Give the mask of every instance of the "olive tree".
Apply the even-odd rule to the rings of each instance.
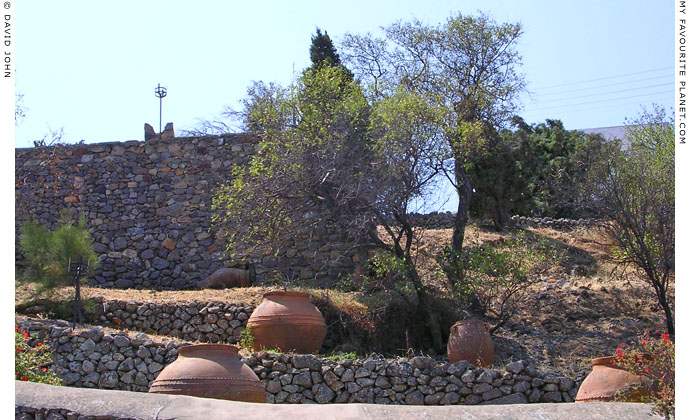
[[[521,60],[515,46],[522,32],[521,25],[512,23],[498,24],[485,14],[466,16],[459,14],[449,18],[445,23],[434,27],[426,25],[417,20],[406,23],[398,22],[383,29],[386,38],[376,38],[370,35],[346,35],[343,42],[342,56],[347,65],[368,85],[370,94],[376,97],[387,97],[400,89],[421,94],[437,112],[437,135],[442,137],[452,153],[442,169],[457,191],[459,200],[452,241],[452,248],[459,252],[462,246],[473,190],[467,167],[477,155],[490,148],[498,134],[497,130],[511,117],[518,107],[518,95],[524,87],[524,78],[517,70]]]

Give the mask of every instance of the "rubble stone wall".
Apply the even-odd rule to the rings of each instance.
[[[268,352],[258,352],[242,359],[264,383],[269,403],[365,403],[417,405],[494,404],[550,402],[572,402],[579,386],[574,380],[551,373],[540,372],[525,361],[512,362],[499,370],[476,367],[464,361],[449,363],[426,357],[388,359],[372,356],[363,360],[335,360],[309,355],[283,354]],[[190,343],[172,341],[162,342],[142,333],[132,335],[125,332],[107,333],[99,326],[76,334],[65,320],[52,324],[27,322],[20,325],[53,349],[56,371],[66,386],[146,392],[162,369],[177,358],[179,346]]]
[[[99,269],[92,281],[96,286],[127,288],[133,287],[169,290],[191,288],[221,267],[250,262],[255,263],[259,281],[266,280],[272,274],[308,280],[336,278],[338,274],[352,269],[354,265],[348,244],[331,232],[318,230],[303,238],[297,238],[277,255],[248,255],[240,250],[234,250],[238,256],[230,261],[222,235],[213,225],[212,197],[215,188],[228,179],[232,166],[247,164],[256,150],[258,139],[246,134],[218,136],[173,138],[165,140],[133,141],[15,149],[15,227],[18,240],[22,224],[31,219],[52,228],[56,226],[60,211],[68,206],[84,215],[101,262]],[[16,240],[16,253],[19,263],[22,257]]]

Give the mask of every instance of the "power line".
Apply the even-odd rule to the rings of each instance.
[[[546,93],[542,94],[536,93],[537,96],[547,96],[558,95],[564,93],[568,93],[589,90],[600,88],[627,84],[644,81],[654,80],[664,78],[673,77],[673,73],[668,75],[660,76],[629,81],[623,82],[613,83],[602,85],[590,87],[575,89],[568,90],[550,93]]]
[[[549,107],[541,108],[536,108],[529,110],[529,112],[533,111],[542,110],[550,110],[556,108],[560,108],[572,106],[586,105],[589,104],[606,102],[619,100],[656,95],[663,94],[669,94],[673,93],[673,90],[669,90],[667,91],[657,92],[648,94],[636,95],[618,98],[613,98],[595,101],[585,102],[573,104],[569,104],[559,105]]]
[[[541,87],[538,89],[548,89],[557,87],[574,85],[579,84],[602,80],[606,80],[624,77],[640,74],[649,73],[664,70],[673,69],[673,67],[667,67],[639,72],[625,74],[606,77],[600,78],[581,81],[567,83],[563,84]]]
[[[555,102],[573,99],[577,99],[582,98],[596,96],[619,93],[624,92],[650,88],[664,86],[672,85],[675,83],[673,82],[667,83],[645,86],[620,90],[604,92],[597,93],[570,97],[558,99],[552,99],[540,101],[541,100],[534,100],[531,102],[536,103]]]
[[[555,115],[552,117],[556,117],[560,113],[567,113],[588,112],[594,110],[608,108],[606,109],[610,109],[611,105],[607,104],[608,105],[591,106],[580,108],[560,110],[553,111]],[[644,105],[637,101],[628,101],[630,102],[618,103],[615,105],[621,107],[629,105],[639,105],[637,106]],[[526,110],[519,114],[523,115],[531,113],[539,111],[537,110]]]

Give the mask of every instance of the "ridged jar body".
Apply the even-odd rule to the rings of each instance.
[[[648,378],[636,375],[620,368],[614,365],[616,357],[601,357],[603,358],[592,359],[593,369],[582,383],[579,389],[575,400],[576,402],[599,401],[609,401],[614,400],[617,395],[622,392],[633,386],[640,386],[643,388],[632,394],[633,399],[640,401],[641,396],[645,393],[644,387],[648,385]]]
[[[253,346],[255,350],[266,349],[279,349],[285,352],[292,351],[299,353],[317,353],[325,338],[327,329],[324,318],[319,310],[311,303],[309,294],[298,292],[276,291],[264,294],[262,303],[254,310],[247,323],[254,337],[254,342]]]
[[[149,389],[150,393],[173,394],[248,402],[266,403],[265,387],[250,367],[241,362],[238,353],[238,348],[230,345],[214,344],[182,346],[178,350],[178,358],[172,363],[162,370]]]
[[[494,346],[490,337],[488,325],[476,319],[458,321],[451,327],[450,334],[447,346],[448,357],[450,362],[456,362],[462,360],[467,360],[468,362],[478,366],[489,366],[493,364],[494,352]]]

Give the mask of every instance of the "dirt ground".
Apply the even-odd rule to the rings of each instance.
[[[496,345],[495,365],[500,366],[519,359],[531,359],[540,370],[558,372],[574,378],[583,376],[591,370],[590,359],[613,354],[619,343],[632,343],[646,331],[665,330],[665,318],[657,304],[653,289],[631,270],[616,269],[615,263],[611,258],[611,248],[596,230],[557,231],[550,229],[528,229],[524,231],[526,237],[547,243],[561,253],[558,259],[530,290],[527,299],[519,303],[519,313],[503,328],[497,331],[493,338]],[[258,305],[264,292],[277,288],[255,287],[241,289],[190,291],[119,290],[83,287],[83,298],[101,297],[107,300],[121,300],[158,303],[168,302],[209,301],[237,302]],[[434,258],[450,241],[452,231],[447,229],[425,231],[416,249],[418,270],[430,286],[443,291],[444,285]],[[500,243],[506,235],[471,226],[466,233],[466,245],[481,243]],[[15,302],[18,306],[29,297],[31,287],[24,285],[16,287]],[[64,288],[57,291],[54,298],[67,299],[73,295],[73,288]],[[328,292],[341,301],[349,299],[346,293]],[[674,296],[673,283],[669,295]]]

